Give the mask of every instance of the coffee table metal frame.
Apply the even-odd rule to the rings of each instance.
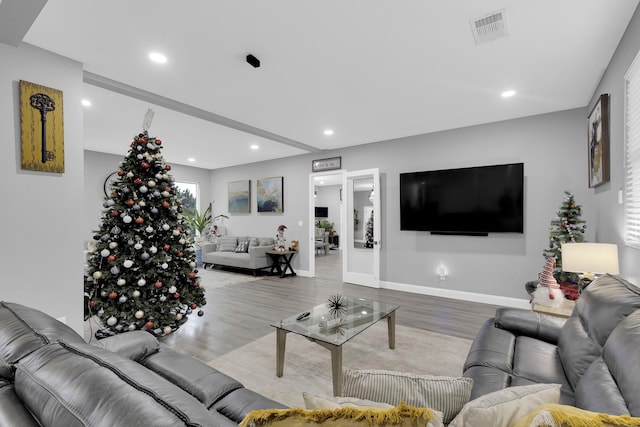
[[[282,378],[284,370],[284,359],[287,333],[291,332],[301,335],[331,352],[333,390],[334,396],[340,396],[342,392],[342,345],[382,319],[387,319],[388,343],[390,349],[395,349],[395,316],[398,306],[361,298],[344,296],[344,300],[346,304],[345,309],[339,312],[329,310],[327,303],[318,305],[308,310],[310,314],[305,320],[297,320],[299,313],[271,325],[276,328],[276,376]]]

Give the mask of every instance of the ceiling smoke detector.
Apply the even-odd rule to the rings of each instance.
[[[506,9],[501,10],[475,19],[470,22],[476,45],[492,41],[499,38],[506,37],[508,34],[508,29],[506,17]]]

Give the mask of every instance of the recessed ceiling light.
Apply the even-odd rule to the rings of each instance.
[[[504,98],[512,97],[513,96],[517,93],[516,92],[515,90],[508,90],[503,92],[502,91],[501,96]]]
[[[86,107],[91,106],[91,102],[90,101],[86,99],[82,99],[81,104],[82,102],[82,105]]]
[[[325,131],[324,129],[324,135],[329,136],[333,135],[334,133],[334,131],[330,129],[326,129]]]
[[[256,144],[253,144],[249,147],[253,150],[258,150],[259,148],[260,147]]]
[[[320,185],[324,185],[325,182],[324,181],[320,181],[319,183]]]
[[[167,61],[167,57],[164,55],[160,53],[156,52],[153,52],[149,54],[149,59],[157,63],[166,63]]]
[[[194,158],[188,158],[188,160],[187,158],[188,162],[194,162],[197,160]]]

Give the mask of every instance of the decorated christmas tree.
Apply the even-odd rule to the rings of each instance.
[[[187,320],[187,316],[206,303],[203,290],[199,285],[194,250],[189,240],[189,228],[183,215],[174,180],[169,172],[171,167],[163,161],[161,154],[162,141],[149,136],[146,130],[132,139],[131,147],[120,166],[117,179],[113,182],[110,195],[104,199],[100,229],[94,234],[95,248],[89,254],[85,295],[88,299],[89,311],[100,318],[104,327],[96,333],[97,338],[134,330],[146,330],[157,336],[165,335],[174,331]]]
[[[584,220],[580,219],[582,212],[581,206],[576,203],[573,194],[565,190],[563,203],[557,212],[557,218],[551,221],[549,229],[549,248],[544,250],[544,258],[556,257],[556,267],[554,271],[554,276],[559,283],[573,283],[577,284],[579,278],[577,274],[562,271],[561,243],[578,243],[584,241],[584,232],[587,227]]]

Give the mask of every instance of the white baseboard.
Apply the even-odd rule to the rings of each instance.
[[[529,300],[516,298],[493,295],[446,289],[423,286],[381,281],[380,284],[382,288],[406,292],[440,297],[480,303],[519,308],[530,309],[531,307]]]

